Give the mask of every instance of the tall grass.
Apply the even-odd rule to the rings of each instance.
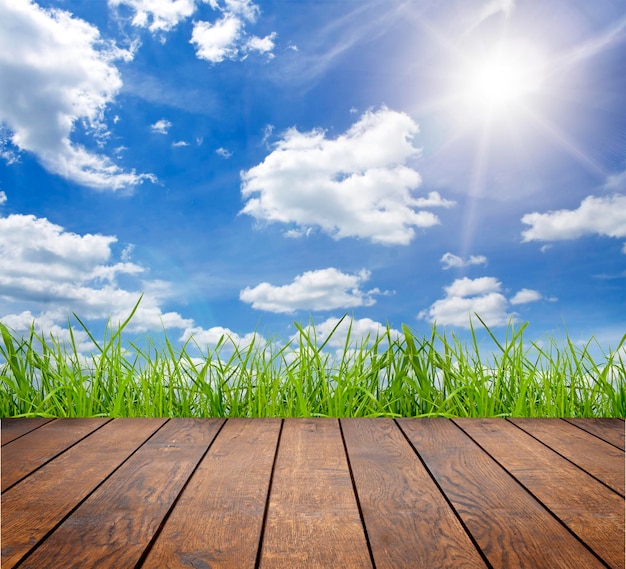
[[[202,350],[191,339],[178,348],[166,336],[158,343],[148,337],[137,343],[123,338],[123,333],[136,311],[117,327],[107,324],[101,341],[77,318],[79,327],[86,332],[94,348],[87,357],[78,347],[72,325],[67,343],[38,332],[32,327],[28,336],[22,338],[0,323],[0,416],[95,417],[300,417],[319,416],[348,417],[403,416],[625,417],[626,413],[626,367],[624,361],[625,336],[615,350],[596,359],[590,354],[599,348],[593,340],[580,348],[568,338],[562,346],[551,340],[544,344],[524,341],[525,326],[509,325],[502,341],[481,321],[492,349],[479,344],[477,332],[472,327],[470,343],[465,344],[433,327],[429,336],[419,337],[405,325],[399,337],[389,327],[379,337],[353,340],[349,331],[342,350],[330,350],[330,342],[338,333],[338,327],[320,343],[314,325],[297,326],[297,336],[285,344],[256,337],[249,346],[240,346],[224,336],[215,348]]]

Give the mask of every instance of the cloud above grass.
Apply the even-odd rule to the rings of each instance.
[[[364,269],[355,274],[346,274],[334,268],[328,268],[319,270],[309,271],[295,277],[292,283],[278,286],[265,282],[253,287],[247,287],[240,292],[240,300],[250,304],[256,309],[277,313],[292,313],[298,310],[319,311],[350,308],[361,306],[372,306],[375,302],[374,295],[382,293],[377,289],[364,291],[360,288],[370,277],[370,273]]]
[[[300,234],[316,226],[334,238],[357,237],[388,245],[407,245],[415,237],[415,228],[429,228],[439,223],[437,216],[419,207],[450,207],[455,203],[443,199],[437,192],[431,192],[427,198],[416,196],[414,192],[422,183],[419,173],[405,164],[419,155],[420,150],[412,144],[419,127],[408,115],[384,107],[377,111],[368,111],[342,135],[330,140],[320,128],[305,133],[290,127],[262,163],[242,173],[242,197],[247,200],[242,212],[264,222],[277,222],[292,225]]]
[[[601,197],[589,196],[582,201],[579,207],[573,210],[566,209],[544,213],[535,212],[524,215],[521,220],[524,224],[531,226],[522,233],[522,242],[539,241],[554,241],[571,240],[590,235],[597,235],[616,238],[626,237],[626,195],[614,194],[615,195]]]
[[[131,324],[131,329],[136,331],[159,330],[163,327],[184,329],[193,326],[193,321],[184,318],[175,312],[164,312],[161,307],[164,301],[173,297],[173,292],[169,284],[160,280],[138,279],[146,276],[146,269],[130,260],[131,248],[126,246],[117,260],[112,250],[118,240],[114,236],[72,233],[46,219],[29,215],[14,214],[0,218],[0,313],[3,321],[28,326],[33,319],[60,326],[66,322],[69,314],[75,312],[87,320],[111,318],[114,324],[125,319],[143,294],[141,304]],[[120,285],[122,281],[133,284]]]
[[[108,136],[105,120],[106,106],[112,102],[122,87],[120,72],[114,64],[116,60],[131,60],[134,54],[130,51],[121,49],[111,42],[102,39],[97,28],[63,10],[46,10],[28,0],[13,2],[2,0],[0,6],[0,120],[10,134],[8,138],[13,149],[33,153],[47,170],[82,185],[101,190],[116,190],[133,186],[147,179],[155,180],[153,176],[123,170],[108,157],[88,149],[72,140],[73,131],[81,127],[93,142],[102,143]],[[2,153],[6,156],[14,156],[14,150],[9,148]]]
[[[445,294],[444,298],[436,301],[427,309],[420,312],[418,318],[441,325],[450,325],[466,328],[470,328],[470,318],[474,318],[474,314],[478,314],[488,326],[499,326],[506,325],[515,315],[507,312],[508,302],[506,298],[502,293],[502,283],[494,277],[483,277],[472,279],[466,278],[456,279],[451,285],[444,288]]]
[[[517,314],[509,311],[511,305],[521,305],[544,300],[552,302],[557,298],[546,298],[538,291],[524,287],[509,299],[503,294],[501,281],[494,277],[487,276],[471,279],[466,277],[454,280],[452,284],[444,288],[445,296],[436,301],[429,307],[418,314],[418,318],[433,323],[460,327],[469,329],[471,320],[474,320],[476,314],[490,327],[504,326],[517,319]]]

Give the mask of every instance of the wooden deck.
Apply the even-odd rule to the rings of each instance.
[[[2,421],[2,568],[212,568],[325,568],[582,568],[624,568],[624,430],[624,420],[496,419],[228,419],[6,419]]]

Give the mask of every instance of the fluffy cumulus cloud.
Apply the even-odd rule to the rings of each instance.
[[[122,5],[124,5],[132,9],[134,13],[131,25],[148,28],[152,32],[164,32],[169,31],[175,27],[178,23],[190,17],[194,12],[196,8],[196,4],[195,0],[108,0],[108,5],[113,8],[117,8]]]
[[[240,294],[240,298],[243,302],[250,303],[253,308],[278,313],[292,313],[298,310],[318,311],[374,305],[375,301],[373,295],[381,293],[377,288],[366,292],[361,289],[362,284],[369,280],[370,274],[366,269],[354,274],[346,274],[334,268],[328,268],[319,270],[309,271],[297,276],[292,283],[286,285],[278,286],[265,282],[253,287],[246,287]]]
[[[20,330],[27,329],[33,321],[59,326],[65,322],[69,313],[75,312],[88,320],[112,317],[114,323],[127,318],[143,292],[143,300],[130,328],[138,331],[159,330],[163,326],[184,329],[193,326],[193,321],[183,318],[175,312],[163,312],[160,305],[173,294],[168,284],[154,279],[137,282],[133,290],[120,286],[119,280],[137,280],[146,270],[130,260],[130,248],[126,248],[117,262],[113,259],[112,247],[117,242],[114,236],[71,233],[45,219],[29,215],[15,214],[0,218],[0,317],[4,323]],[[22,311],[8,311],[20,306]]]
[[[522,233],[523,241],[554,241],[575,239],[588,235],[594,234],[616,238],[626,237],[626,195],[615,194],[611,196],[599,197],[589,196],[583,200],[578,208],[573,210],[566,209],[545,213],[536,212],[527,214],[522,217],[522,222],[530,227]]]
[[[480,255],[472,255],[467,259],[462,258],[447,251],[441,258],[440,261],[443,265],[443,269],[446,270],[452,268],[461,268],[473,265],[487,265],[487,257]]]
[[[203,21],[195,22],[190,43],[195,46],[197,57],[212,63],[218,63],[228,59],[245,59],[249,53],[255,51],[273,58],[272,52],[275,46],[276,33],[274,32],[264,37],[249,36],[245,30],[247,24],[255,23],[260,12],[259,7],[249,0],[225,0],[221,2],[214,0],[207,0],[212,8],[222,13],[222,17],[213,22]]]
[[[542,299],[542,295],[538,291],[524,288],[517,292],[510,300],[511,304],[514,305],[524,304],[538,301]]]
[[[470,328],[470,318],[478,314],[488,326],[497,326],[506,325],[514,315],[507,313],[508,301],[501,291],[502,285],[495,277],[481,277],[476,279],[463,278],[455,280],[451,285],[445,288],[445,297],[435,302],[427,309],[419,313],[419,318],[442,325],[449,325]]]
[[[83,185],[99,189],[119,189],[137,184],[152,176],[125,171],[114,163],[106,156],[93,152],[71,140],[72,131],[78,126],[84,127],[97,140],[102,141],[107,136],[104,114],[107,104],[111,103],[123,84],[120,75],[113,62],[120,59],[132,59],[132,53],[102,39],[97,28],[63,10],[45,10],[28,0],[18,2],[0,0],[0,122],[10,134],[9,140],[13,148],[34,153],[47,170]]]
[[[416,228],[427,228],[439,223],[437,216],[430,212],[418,210],[419,207],[450,206],[454,203],[444,200],[434,191],[426,198],[415,197],[414,191],[421,183],[420,174],[405,164],[420,153],[412,142],[418,131],[418,125],[406,114],[383,108],[375,112],[369,110],[346,132],[334,139],[327,138],[325,132],[318,130],[302,133],[294,128],[289,129],[262,163],[242,174],[242,195],[247,201],[242,212],[262,221],[295,224],[301,234],[311,227],[317,227],[335,238],[358,237],[385,244],[408,244],[414,236]]]
[[[466,277],[454,280],[452,284],[444,288],[445,297],[436,301],[428,308],[418,313],[418,318],[442,325],[449,325],[470,328],[470,322],[476,314],[489,326],[503,326],[516,319],[516,314],[508,311],[511,305],[522,305],[542,300],[555,301],[556,297],[544,299],[541,293],[535,290],[523,288],[508,300],[502,292],[502,283],[494,277],[483,277],[472,279]]]

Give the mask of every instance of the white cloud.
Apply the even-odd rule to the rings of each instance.
[[[7,196],[5,192],[4,191],[0,191],[0,206],[4,205],[7,201]]]
[[[147,280],[137,282],[133,291],[118,285],[118,278],[122,276],[127,281],[145,273],[145,268],[129,261],[131,248],[126,248],[117,262],[113,259],[112,247],[118,239],[112,236],[71,233],[43,218],[16,214],[0,218],[0,309],[3,313],[3,319],[17,315],[8,313],[7,307],[22,307],[22,314],[39,312],[38,318],[53,318],[55,324],[62,325],[71,311],[88,320],[112,317],[113,325],[126,318],[143,292],[144,296],[139,309],[131,324],[131,330],[159,330],[163,324],[170,328],[184,329],[193,325],[193,321],[183,318],[175,312],[162,312],[161,303],[173,295],[169,284],[161,281]]]
[[[626,195],[615,194],[611,196],[601,197],[589,196],[582,201],[580,206],[574,210],[561,210],[542,214],[537,212],[524,215],[521,222],[532,227],[522,232],[523,242],[569,240],[588,235],[596,234],[615,238],[626,237]]]
[[[501,288],[501,284],[495,277],[482,277],[474,279],[465,278],[455,280],[452,285],[444,288],[448,296],[457,296],[466,297],[486,294],[494,292],[499,292]]]
[[[314,326],[315,337],[319,345],[326,341],[329,335],[332,333],[327,345],[331,347],[339,349],[345,347],[349,332],[350,334],[350,345],[357,345],[369,338],[372,343],[377,337],[381,337],[386,333],[387,327],[384,325],[369,318],[356,319],[331,317],[326,320]],[[400,337],[400,332],[392,328],[390,331],[392,340]],[[310,326],[306,326],[303,331],[313,339],[313,330]],[[297,333],[291,337],[291,341],[298,341],[299,333]]]
[[[165,119],[161,119],[152,124],[150,128],[154,132],[160,134],[167,134],[172,125],[170,121]]]
[[[248,41],[246,45],[249,51],[257,51],[260,53],[267,53],[271,59],[275,56],[270,52],[275,48],[275,43],[276,33],[274,32],[262,38],[255,36],[251,37]]]
[[[455,280],[452,284],[444,289],[446,294],[444,298],[436,301],[427,309],[420,312],[418,317],[422,319],[442,325],[452,325],[466,328],[470,328],[470,318],[473,318],[475,313],[479,315],[488,326],[499,326],[506,325],[514,315],[507,313],[508,303],[506,297],[500,292],[502,283],[493,277],[483,277],[471,280],[467,278]]]
[[[169,31],[175,27],[178,23],[192,15],[196,8],[195,0],[108,0],[108,5],[114,9],[122,5],[130,7],[135,13],[131,24],[138,27],[147,27],[152,33],[160,31],[164,32]]]
[[[227,15],[213,24],[209,22],[203,21],[196,22],[193,29],[191,43],[195,45],[197,57],[213,63],[221,62],[225,59],[234,59],[239,55],[238,41],[243,23],[240,19],[231,15]]]
[[[232,152],[222,147],[221,147],[217,149],[216,148],[216,153],[223,158],[226,159],[230,158],[232,156]]]
[[[172,147],[187,147],[191,145],[188,142],[184,141],[177,141],[172,143]]]
[[[524,304],[538,301],[542,299],[542,295],[538,291],[530,289],[523,288],[515,294],[516,295],[509,300],[512,305]]]
[[[622,248],[622,253],[625,254],[626,254],[626,244],[625,242]]]
[[[460,268],[473,265],[487,265],[487,257],[480,255],[478,256],[472,255],[466,260],[449,252],[447,252],[441,257],[440,262],[444,265],[442,269],[446,270],[452,268]]]
[[[334,238],[359,237],[383,244],[408,244],[415,235],[414,227],[424,228],[439,224],[438,218],[430,212],[414,210],[422,203],[412,193],[421,183],[420,174],[404,164],[421,152],[413,146],[412,139],[419,129],[417,124],[406,114],[383,108],[376,112],[368,111],[345,133],[334,139],[327,139],[324,131],[318,130],[302,133],[295,128],[288,129],[263,162],[242,174],[242,195],[248,201],[241,211],[263,221],[293,224],[302,229],[316,225]],[[429,205],[447,205],[435,191],[427,199]]]
[[[16,2],[0,0],[0,120],[11,133],[10,141],[17,149],[34,153],[47,170],[83,185],[98,189],[119,189],[135,185],[154,176],[124,171],[106,156],[94,153],[69,139],[76,126],[83,126],[96,141],[103,141],[107,135],[104,117],[106,106],[114,100],[122,85],[119,70],[111,63],[118,59],[132,59],[132,53],[102,39],[96,27],[61,10],[45,10],[27,0]]]
[[[317,311],[373,305],[375,301],[372,296],[381,292],[377,289],[365,292],[359,287],[370,278],[370,273],[364,269],[356,274],[345,274],[334,268],[328,268],[319,270],[309,271],[297,276],[291,284],[280,286],[275,286],[265,282],[252,288],[246,287],[240,294],[240,300],[252,304],[252,308],[279,313],[292,313],[297,310],[306,310]]]
[[[245,30],[246,22],[255,23],[260,11],[259,7],[249,0],[225,0],[222,4],[216,0],[207,0],[213,9],[222,12],[222,17],[215,22],[201,21],[195,22],[190,42],[195,46],[197,57],[213,63],[218,63],[226,60],[245,59],[251,50],[267,55],[270,59],[274,57],[271,53],[275,46],[276,33],[274,32],[262,38],[255,36],[248,37]]]

